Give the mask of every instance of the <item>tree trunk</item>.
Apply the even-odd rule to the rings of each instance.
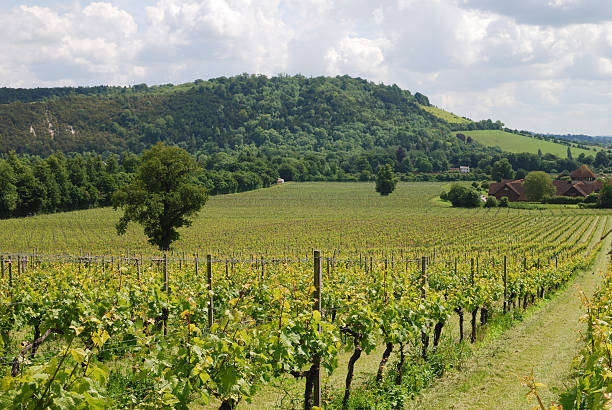
[[[404,352],[403,343],[400,343],[400,359],[396,367],[396,377],[395,384],[397,385],[401,385],[402,381],[402,376],[403,368],[405,357]]]
[[[441,334],[442,329],[445,323],[444,321],[439,321],[441,322],[437,322],[434,328],[434,345],[433,343],[434,349],[437,348]]]
[[[40,338],[40,323],[38,320],[34,325],[34,335],[31,352],[31,358],[34,358],[36,352],[39,345],[35,345],[34,342],[35,341]]]
[[[25,346],[20,352],[20,356],[24,357],[31,349],[36,348],[36,349],[52,334],[63,334],[62,330],[54,328],[50,328],[41,336]],[[19,373],[21,363],[18,354],[13,360],[12,365],[11,376],[16,377]]]
[[[487,325],[486,324],[488,320],[488,310],[486,304],[482,304],[484,305],[481,308],[481,314],[480,318],[481,326]]]
[[[348,401],[350,396],[350,389],[353,377],[354,371],[354,366],[356,362],[360,357],[362,352],[362,348],[360,343],[360,339],[361,335],[358,333],[351,333],[354,339],[354,352],[350,358],[348,366],[347,374],[345,384],[345,391],[343,400],[342,405],[343,408],[347,408]]]
[[[238,403],[237,402],[237,401],[231,398],[228,398],[222,401],[220,408],[219,406],[219,410],[231,410],[235,409]]]
[[[383,373],[393,348],[393,344],[391,342],[387,342],[385,352],[384,350],[383,355],[379,365],[377,374],[376,379],[377,383],[381,382],[383,377]]]
[[[422,344],[422,358],[425,359],[427,358],[427,351],[429,344],[429,336],[428,332],[424,331],[423,331],[421,336]]]
[[[464,330],[463,332],[464,324],[464,314],[462,308],[456,308],[455,311],[458,314],[459,318],[459,327],[460,337],[459,342],[460,344],[463,340],[463,338]]]
[[[477,323],[476,325],[477,318],[478,308],[477,308],[472,311],[471,328],[471,338],[470,340],[473,344],[476,340],[476,333]]]
[[[315,368],[314,364],[312,365],[309,371],[305,372],[305,378],[306,380],[304,398],[304,410],[312,410],[312,400],[314,384],[314,380]]]

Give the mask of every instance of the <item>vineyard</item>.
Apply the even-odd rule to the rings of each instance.
[[[435,249],[450,254],[466,251],[495,252],[497,247],[509,247],[524,240],[528,242],[539,233],[531,230],[531,219],[541,220],[534,229],[558,229],[567,223],[569,229],[581,221],[582,216],[606,215],[608,211],[594,209],[577,211],[573,209],[555,208],[534,212],[505,208],[470,210],[443,207],[430,200],[449,188],[439,183],[399,183],[393,194],[385,199],[376,193],[371,183],[291,183],[251,192],[211,197],[191,228],[181,231],[181,239],[175,243],[175,257],[184,254],[242,255],[244,260],[255,254],[294,255],[311,258],[313,249],[319,249],[328,257],[340,251],[343,256],[375,251],[390,253],[395,249],[410,249],[419,254]],[[159,255],[136,225],[130,226],[126,234],[118,238],[114,227],[121,214],[108,207],[83,211],[0,220],[0,242],[3,252],[93,255]],[[523,230],[526,235],[515,235]]]
[[[612,347],[609,337],[612,326],[612,265],[609,265],[607,273],[601,288],[592,298],[583,294],[583,302],[586,308],[586,313],[583,318],[586,325],[586,331],[582,336],[584,345],[573,363],[577,374],[575,385],[562,395],[562,404],[568,408],[605,408],[609,407],[612,385],[609,375],[612,370]]]
[[[612,225],[610,216],[588,215],[561,216],[527,212],[510,214],[503,218],[415,218],[411,221],[422,233],[412,246],[322,252],[310,250],[294,252],[282,247],[279,253],[174,254],[148,257],[133,254],[58,256],[39,253],[2,255],[0,288],[2,376],[0,406],[7,408],[39,408],[54,405],[63,407],[120,408],[133,406],[186,408],[195,404],[230,409],[255,399],[262,388],[278,380],[295,379],[302,383],[302,406],[342,407],[350,400],[355,364],[378,346],[384,346],[376,379],[401,384],[410,360],[427,360],[437,350],[442,332],[454,321],[458,326],[455,343],[474,342],[491,316],[520,310],[552,292],[590,265],[601,247],[600,236]],[[320,377],[338,371],[338,358],[343,352],[350,354],[343,391],[336,398],[321,396]]]

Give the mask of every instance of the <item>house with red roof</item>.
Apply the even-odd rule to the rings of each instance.
[[[597,181],[597,176],[585,165],[583,165],[570,174],[571,181],[559,180],[553,180],[553,184],[556,189],[555,196],[581,197],[585,197],[592,193],[598,193],[601,189],[603,185],[602,181]],[[522,186],[524,179],[516,180],[503,180],[500,182],[494,182],[490,184],[488,194],[495,196],[498,200],[505,196],[512,202],[521,201],[528,201]]]

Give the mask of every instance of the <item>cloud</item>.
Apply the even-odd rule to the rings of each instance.
[[[608,0],[514,0],[510,1],[488,0],[459,0],[459,6],[466,8],[481,10],[512,18],[520,23],[549,26],[563,26],[573,24],[598,23],[612,20],[612,3]]]
[[[152,57],[157,61],[181,59],[198,61],[205,72],[209,59],[225,61],[229,72],[252,72],[273,74],[283,70],[287,66],[288,52],[288,44],[292,37],[292,31],[281,19],[278,0],[227,0],[184,1],[176,0],[160,0],[155,5],[147,7],[148,24],[145,35],[147,45],[141,52],[139,57],[146,61]]]
[[[612,106],[612,4],[607,0],[382,0],[378,2],[355,0],[119,0],[69,2],[60,0],[51,3],[32,0],[37,6],[0,7],[0,75],[4,86],[83,85],[185,82],[197,79],[243,73],[325,75],[350,74],[425,93],[435,104],[475,119],[485,118],[500,119],[512,127],[559,132],[582,123],[583,132],[609,133],[612,121],[606,117]]]
[[[346,36],[337,43],[329,48],[324,56],[327,66],[326,73],[329,75],[341,75],[346,74],[366,77],[372,80],[381,80],[385,79],[387,71],[383,49],[390,46],[390,42],[384,38],[380,39],[372,40],[365,38]]]
[[[54,84],[60,82],[64,84],[77,84],[84,79],[97,79],[104,82],[120,83],[128,80],[128,76],[137,74],[139,70],[130,61],[139,45],[138,40],[133,38],[137,30],[137,26],[130,15],[109,3],[94,2],[84,8],[76,7],[65,13],[60,13],[47,7],[33,6],[21,6],[14,8],[7,13],[0,13],[0,52],[4,57],[0,63],[2,70],[12,72],[8,79],[10,86]]]

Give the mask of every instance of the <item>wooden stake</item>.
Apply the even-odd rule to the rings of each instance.
[[[314,252],[314,288],[315,286],[313,310],[321,312],[321,278],[322,280],[321,271],[321,262],[320,251],[316,250]],[[320,356],[315,356],[313,363],[314,364],[313,391],[313,405],[321,408],[320,374]]]
[[[212,255],[208,254],[207,257],[207,282],[209,295],[208,310],[208,321],[209,329],[213,324],[213,304],[212,281]]]
[[[504,262],[503,275],[504,291],[504,295],[503,312],[506,313],[507,309],[507,262],[507,258],[505,254],[504,257]]]

